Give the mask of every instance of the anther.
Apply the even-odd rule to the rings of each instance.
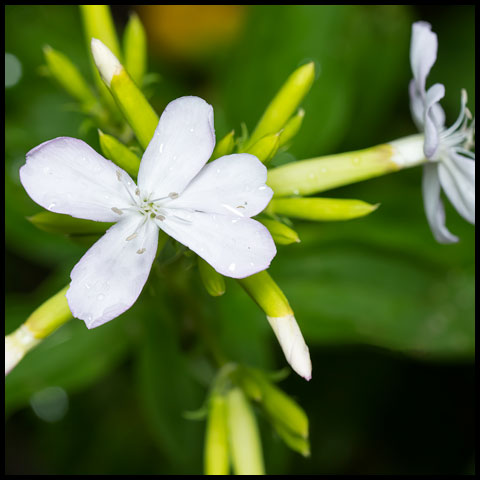
[[[168,196],[172,199],[175,199],[179,197],[179,194],[175,192],[170,192]]]
[[[139,235],[136,232],[130,235],[126,238],[126,241],[130,241],[137,237]]]
[[[118,170],[117,169],[116,174],[118,181],[121,181],[122,179],[122,175],[120,170]]]
[[[160,215],[156,215],[155,218],[161,221],[164,221],[165,220],[165,216],[158,214]]]
[[[138,187],[135,191],[135,195],[140,196],[140,190]]]
[[[119,215],[122,215],[123,213],[123,211],[116,207],[112,207],[111,210],[115,213]]]
[[[139,254],[142,254],[147,250],[144,248],[142,248],[136,251],[138,252],[135,253]]]

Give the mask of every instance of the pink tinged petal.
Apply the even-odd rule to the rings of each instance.
[[[215,146],[215,139],[213,117],[213,107],[199,97],[187,96],[176,99],[168,104],[161,117],[153,137],[144,154],[141,163],[138,176],[138,184],[141,190],[151,195],[151,199],[159,198],[167,196],[171,193],[181,193],[209,159]]]
[[[434,107],[438,105],[438,101],[445,96],[445,87],[441,84],[434,84],[427,92],[425,100],[424,123],[424,130],[425,136],[424,151],[426,158],[432,158],[435,154],[438,148],[440,140],[439,136],[440,130],[442,126],[437,124],[437,119],[435,115],[436,111]]]
[[[276,252],[276,247],[268,230],[260,223],[252,219],[182,210],[171,209],[167,211],[166,221],[159,222],[159,226],[169,235],[196,253],[211,265],[218,272],[223,275],[235,278],[243,278],[268,268]]]
[[[36,203],[49,210],[58,213],[67,214],[79,218],[108,222],[119,220],[119,215],[113,212],[112,208],[122,208],[128,206],[131,202],[124,184],[118,180],[116,171],[120,171],[126,182],[130,183],[130,188],[135,192],[135,184],[125,171],[100,155],[82,140],[66,137],[59,137],[38,146],[27,153],[25,165],[20,168],[20,180],[28,194]]]
[[[429,163],[423,166],[422,189],[425,212],[432,232],[437,242],[446,244],[458,242],[458,238],[449,232],[445,225],[445,214],[443,204],[440,197],[440,184],[438,172],[438,163]]]
[[[411,66],[418,92],[423,96],[425,92],[426,79],[437,57],[438,40],[436,34],[431,31],[431,25],[426,22],[415,22],[412,27],[412,33],[410,51],[410,60]]]
[[[66,294],[68,303],[74,317],[84,320],[88,328],[94,328],[113,319],[130,308],[137,299],[146,283],[156,253],[158,240],[158,229],[153,222],[147,221],[138,231],[137,236],[128,240],[142,221],[142,214],[133,214],[128,216],[110,228],[103,237],[90,248],[71,272],[72,281],[69,289]]]
[[[245,153],[240,154],[234,154],[222,157],[206,165],[188,186],[178,199],[171,201],[168,206],[174,208],[178,208],[242,217],[251,217],[263,211],[273,196],[273,191],[265,184],[267,177],[267,169],[255,156]]]
[[[439,178],[441,185],[449,199],[459,214],[470,223],[475,224],[475,161],[456,154],[452,157],[443,158],[438,167]]]

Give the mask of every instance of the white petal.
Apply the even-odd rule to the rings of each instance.
[[[198,212],[171,209],[167,211],[166,221],[159,222],[159,226],[168,234],[184,245],[188,247],[210,264],[218,272],[223,275],[235,278],[243,278],[267,269],[276,253],[275,245],[269,232],[262,224],[252,219]]]
[[[423,171],[422,184],[424,205],[426,216],[435,239],[440,243],[454,243],[458,241],[458,238],[449,232],[445,225],[445,214],[443,204],[440,197],[440,183],[437,169],[438,163],[430,163],[423,166]]]
[[[126,240],[135,230],[141,221],[143,216],[139,214],[131,214],[110,228],[103,237],[90,248],[71,272],[72,281],[69,289],[66,294],[68,303],[74,317],[84,320],[88,328],[96,327],[116,317],[131,307],[140,294],[147,279],[156,254],[158,239],[158,229],[154,223],[148,220],[138,232],[136,237],[128,241]],[[145,249],[143,253],[136,253]]]
[[[441,84],[434,84],[427,92],[425,100],[424,121],[425,142],[424,147],[424,153],[427,158],[432,158],[435,154],[439,145],[439,132],[443,125],[437,125],[438,119],[436,115],[439,107],[438,102],[445,94],[445,87]]]
[[[416,83],[414,79],[412,79],[409,85],[410,107],[411,114],[415,124],[419,131],[423,132],[424,128],[424,113],[425,109],[424,98],[424,94],[418,91]]]
[[[305,342],[299,327],[293,315],[288,315],[281,317],[272,317],[266,316],[281,346],[285,356],[288,362],[296,373],[303,377],[307,380],[311,379],[312,366],[308,348]]]
[[[36,203],[53,212],[67,214],[80,218],[106,222],[119,220],[119,215],[111,211],[112,207],[122,208],[130,204],[130,199],[124,185],[116,178],[119,170],[135,191],[135,185],[127,173],[111,162],[100,155],[82,140],[66,137],[60,137],[39,145],[28,153],[26,164],[20,168],[20,180],[28,194]]]
[[[426,22],[415,22],[412,27],[412,33],[410,51],[410,62],[418,92],[423,95],[425,91],[426,78],[436,60],[438,44],[437,35],[431,31],[431,25]]]
[[[245,217],[251,217],[263,211],[273,196],[273,191],[265,184],[267,177],[267,169],[254,155],[242,153],[222,157],[206,165],[188,186],[179,198],[170,202],[169,207],[182,208],[206,212]]]
[[[454,155],[453,158],[446,157],[439,163],[438,172],[441,185],[449,199],[459,214],[469,222],[475,224],[475,160],[465,158],[459,155]]]
[[[168,196],[171,192],[182,193],[184,189],[206,163],[212,154],[215,144],[215,139],[213,117],[213,107],[199,97],[188,96],[176,99],[167,105],[161,117],[153,137],[144,154],[141,163],[138,176],[138,184],[141,190],[147,194],[152,194],[151,199]]]

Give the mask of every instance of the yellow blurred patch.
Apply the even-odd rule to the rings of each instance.
[[[245,22],[247,6],[241,5],[144,5],[139,7],[139,14],[146,29],[152,51],[157,55],[181,61],[200,60],[217,54],[227,49],[239,35]]]

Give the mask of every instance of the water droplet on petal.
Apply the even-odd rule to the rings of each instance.
[[[236,264],[235,263],[231,263],[228,268],[229,271],[234,272],[236,268]]]
[[[164,148],[164,144],[162,142],[159,147],[159,153],[162,153]]]
[[[97,297],[97,300],[101,301],[106,297],[102,294],[99,294]]]

